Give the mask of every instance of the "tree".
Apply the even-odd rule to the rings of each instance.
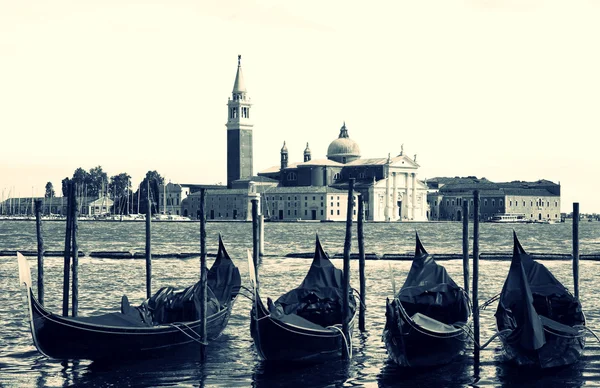
[[[68,192],[68,187],[69,179],[70,178],[66,177],[61,181],[62,195],[63,197],[67,197],[69,193]]]
[[[46,186],[45,187],[45,198],[54,198],[55,196],[55,192],[53,188],[53,184],[51,182],[47,182]]]
[[[76,195],[79,196],[81,191],[82,189],[83,191],[89,181],[89,173],[85,170],[83,168],[79,167],[74,172],[72,177],[72,181],[76,186]]]
[[[103,185],[108,183],[108,176],[103,170],[101,166],[97,166],[90,169],[88,176],[87,187],[87,195],[95,197],[99,196],[101,192]]]
[[[164,184],[164,179],[158,172],[154,170],[155,171],[148,171],[145,178],[142,181],[138,190],[140,193],[140,206],[137,213],[146,213],[147,207],[147,197],[148,193],[147,189],[148,185],[148,182],[150,182],[150,197],[152,205],[154,211],[156,211],[158,203],[159,197],[159,189],[160,185]]]
[[[109,185],[109,192],[114,196],[113,200],[117,201],[117,207],[122,210],[127,203],[127,198],[131,192],[130,188],[131,186],[130,181],[131,177],[125,173],[121,173],[111,177]]]

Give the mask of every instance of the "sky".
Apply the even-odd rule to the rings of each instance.
[[[280,147],[286,140],[290,162],[299,161],[308,141],[314,158],[324,158],[330,142],[336,138],[345,120],[350,137],[359,144],[363,158],[397,155],[403,143],[405,154],[418,157],[420,179],[447,176],[476,176],[498,181],[547,179],[561,184],[562,212],[572,212],[572,202],[579,202],[581,213],[600,213],[599,185],[595,175],[600,165],[599,141],[600,70],[600,1],[484,0],[379,1],[365,2],[331,1],[174,0],[26,1],[0,0],[0,195],[41,196],[49,180],[60,193],[60,181],[79,167],[87,169],[100,165],[109,176],[128,172],[135,187],[149,169],[176,183],[226,183],[226,140],[227,100],[231,95],[239,53],[248,94],[253,101],[254,173],[278,164]]]

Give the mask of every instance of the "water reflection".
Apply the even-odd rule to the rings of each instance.
[[[473,368],[472,370],[473,359],[466,354],[455,359],[452,363],[437,367],[431,367],[411,368],[401,367],[387,359],[378,376],[378,387],[448,387],[469,385],[473,383]]]
[[[549,369],[534,368],[528,367],[520,367],[511,362],[499,362],[495,364],[496,368],[496,379],[500,382],[502,387],[542,387],[546,388],[573,387],[581,387],[585,383],[582,372],[586,367],[586,362],[582,360],[573,365]]]
[[[284,363],[268,362],[262,361],[258,363],[252,376],[252,387],[256,388],[275,387],[296,387],[300,386],[309,387],[342,387],[349,376],[349,372],[350,362],[341,360],[332,362],[318,364]]]

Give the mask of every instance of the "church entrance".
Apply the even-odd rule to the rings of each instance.
[[[402,218],[402,201],[397,201],[398,211],[398,216],[401,220]]]
[[[317,210],[311,210],[312,220],[316,220],[317,218]]]
[[[462,221],[461,212],[460,210],[457,211],[456,220],[458,221]]]
[[[283,210],[279,210],[279,220],[282,220],[284,215],[284,214]]]

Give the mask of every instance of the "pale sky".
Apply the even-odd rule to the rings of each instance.
[[[562,212],[571,212],[573,202],[580,202],[581,213],[600,213],[598,131],[600,127],[600,1],[466,0],[360,2],[340,1],[235,1],[118,0],[28,1],[0,0],[0,190],[23,196],[42,195],[47,180],[60,192],[60,181],[80,166],[88,170],[100,164],[109,177],[127,171],[136,186],[148,170],[155,170],[172,182],[199,183],[226,183],[226,104],[232,88],[239,54],[252,107],[251,116],[254,126],[254,173],[279,163],[280,146],[286,140],[290,161],[300,161],[307,141],[315,158],[324,158],[329,143],[336,138],[345,119],[350,137],[359,143],[363,157],[382,157],[399,154],[400,146],[421,165],[418,178],[474,175],[495,181],[548,179],[562,184]]]

